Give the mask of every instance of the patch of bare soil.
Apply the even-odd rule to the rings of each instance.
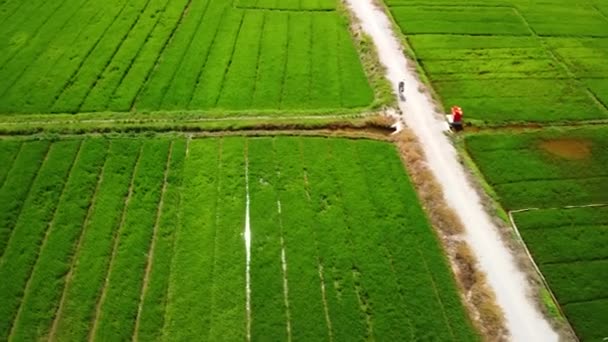
[[[554,139],[552,140],[545,140],[539,144],[542,149],[556,156],[570,160],[581,160],[588,159],[591,155],[591,147],[592,145],[590,141],[581,139]]]

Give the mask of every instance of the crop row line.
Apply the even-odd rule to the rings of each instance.
[[[442,3],[438,4],[428,3],[423,4],[416,4],[406,5],[402,4],[390,5],[391,8],[415,8],[434,7],[441,8],[439,7],[454,8],[461,8],[465,9],[470,8],[492,8],[511,9],[515,6],[509,5],[475,4],[466,5],[462,4],[456,4]]]
[[[3,97],[18,81],[22,76],[28,69],[30,65],[25,67],[21,68],[17,74],[10,75],[11,79],[9,78],[8,84],[0,93],[0,97]],[[92,0],[86,0],[85,2],[81,2],[77,10],[73,11],[69,18],[66,20],[58,30],[60,33],[64,30],[68,24],[84,5],[86,3]],[[18,53],[24,51],[26,51],[25,46],[20,49],[17,49],[8,59],[4,61],[0,67],[0,70],[4,70],[7,64],[9,64]],[[45,47],[50,46],[53,39],[49,39],[45,41],[44,40],[44,44],[39,44]],[[34,33],[34,34],[32,39],[28,40],[28,43],[31,43],[31,40],[38,37],[38,32]],[[46,20],[45,22],[38,28],[42,28],[46,24]],[[53,16],[55,12],[48,17],[47,21]],[[55,9],[57,10],[63,6],[59,6]],[[33,46],[38,48],[38,45]],[[70,0],[63,0],[68,1]],[[60,34],[56,35],[59,36]],[[33,57],[36,58],[37,56]]]
[[[589,303],[594,302],[607,300],[608,298],[608,296],[599,296],[601,297],[596,297],[587,299],[568,301],[564,301],[563,303],[564,307],[566,305],[574,304]]]
[[[457,341],[456,337],[455,337],[453,329],[448,318],[446,314],[445,306],[437,288],[436,281],[429,267],[426,259],[420,250],[417,247],[417,251],[428,274],[431,281],[432,286],[434,294],[437,300],[441,307],[442,316],[446,325],[447,326],[453,341]]]
[[[490,78],[486,80],[489,81],[500,81],[504,83],[503,81],[516,80],[514,81],[521,80],[521,78],[519,77],[507,77],[503,78]],[[526,77],[526,80],[533,80],[531,81],[538,80],[543,81],[547,80],[547,78],[539,77]],[[443,80],[445,81],[441,81],[441,83],[457,83],[461,81],[462,80]],[[556,78],[551,78],[551,80],[566,80],[571,78],[566,78],[554,77]],[[488,97],[476,96],[472,96],[472,98],[476,98],[477,97],[482,98],[486,98]],[[500,96],[503,97],[522,97],[513,95],[511,96]]]
[[[608,258],[604,257],[594,257],[592,258],[583,259],[571,260],[567,260],[551,261],[542,263],[542,265],[563,265],[581,263],[586,263],[593,262],[604,261],[608,260]]]
[[[37,26],[37,27],[31,35],[32,39],[28,40],[26,44],[32,42],[30,41],[37,37],[39,33],[41,28],[45,26],[48,21],[55,15],[64,4],[71,0],[63,0],[60,4],[56,6],[54,10],[52,10],[50,14],[47,15],[40,25]],[[4,68],[14,57],[17,54],[22,50],[18,49],[13,52],[15,53],[10,54],[6,60],[0,64],[0,70]],[[62,28],[70,21],[68,20],[63,24]],[[82,7],[82,2],[81,5]]]
[[[318,13],[325,13],[336,12],[336,10],[328,8],[310,9],[291,9],[277,8],[261,7],[245,6],[237,5],[232,8],[248,11],[272,12],[287,13],[309,13],[313,14]]]
[[[144,7],[138,12],[136,17],[129,28],[127,32],[124,34],[119,43],[113,51],[111,55],[107,60],[104,67],[102,68],[100,73],[97,76],[94,82],[90,85],[82,98],[77,106],[77,111],[81,111],[80,110],[88,97],[110,65],[112,61],[127,39],[139,21],[141,15],[145,12],[149,5],[151,0],[146,0]]]
[[[318,271],[320,283],[324,313],[328,331],[329,342],[333,342],[333,332],[331,320],[329,313],[329,309],[327,300],[327,296],[325,287],[324,268],[323,261],[320,256],[319,239],[317,230],[319,226],[318,222],[314,222],[313,226],[311,227],[313,235],[317,262],[318,266]],[[307,166],[304,160],[303,152],[304,150],[302,139],[299,139],[299,155],[300,163],[302,168],[305,194],[310,207],[312,202],[311,191],[308,176]]]
[[[177,221],[175,227],[174,237],[171,242],[171,256],[170,258],[168,274],[171,275],[175,266],[175,251],[176,241],[178,240],[182,225],[182,209],[177,210]],[[166,317],[167,307],[168,304],[171,300],[170,295],[172,292],[172,287],[173,282],[169,281],[165,289],[164,295],[166,299],[163,303],[163,312]],[[164,341],[167,337],[168,321],[165,316],[162,323],[161,336]],[[189,136],[186,140],[186,146],[185,151],[184,162],[185,164],[189,156],[189,151],[192,138]],[[178,208],[182,208],[181,207],[183,200],[183,191],[179,191],[178,196]]]
[[[99,11],[89,18],[89,21],[84,25],[78,27],[79,29],[78,33],[72,40],[69,44],[71,46],[77,41],[81,40],[81,36],[86,30],[88,28],[94,25],[98,20],[98,18],[103,17],[105,14],[103,10]],[[43,76],[37,75],[38,78],[45,79],[53,71],[57,69],[57,65],[62,61],[62,58],[70,51],[67,49],[60,49],[60,54],[56,56],[53,61],[52,65],[47,69]],[[29,86],[21,96],[28,98],[31,96],[32,92],[36,91],[37,87],[33,87]],[[13,84],[17,84],[18,81],[21,80],[26,68],[24,70],[16,80]],[[33,63],[37,64],[38,62]]]
[[[9,169],[6,174],[5,174],[3,179],[0,179],[0,189],[2,189],[3,188],[6,181],[10,172],[14,167],[15,161],[16,161],[18,156],[21,152],[23,149],[24,143],[20,141],[19,147],[16,153],[15,152],[11,159],[6,161],[10,165]]]
[[[285,32],[287,32],[287,38],[285,41],[285,46],[284,50],[286,54],[284,61],[282,71],[283,69],[281,84],[281,93],[279,99],[279,108],[281,108],[283,104],[284,92],[285,84],[287,76],[287,69],[289,54],[287,54],[287,51],[289,51],[290,43],[289,34],[288,34],[290,30],[290,17],[288,14],[287,18],[287,22]]]
[[[544,77],[539,77],[537,76],[533,78],[529,77],[531,73],[536,75],[537,71],[521,72],[492,72],[493,75],[510,74],[521,74],[521,77],[484,77],[484,75],[453,78],[445,78],[446,75],[470,75],[473,73],[432,73],[427,71],[427,73],[430,74],[430,79],[435,82],[464,81],[489,81],[512,80],[529,80],[533,79],[538,80],[554,80],[568,80],[571,78],[565,77],[554,77],[550,76]],[[489,98],[487,97],[465,97],[468,98]],[[516,97],[514,96],[508,96],[511,97]]]
[[[439,31],[435,31],[433,32],[421,32],[412,34],[408,34],[408,36],[424,35],[431,36],[442,36],[451,35],[460,36],[483,37],[528,37],[532,35],[528,34],[524,34],[502,33],[474,33],[460,34],[456,34],[451,31],[447,31],[443,32]],[[553,37],[552,35],[548,37]]]
[[[608,108],[596,95],[596,94],[589,89],[584,82],[581,81],[576,75],[569,67],[565,61],[563,57],[555,53],[545,40],[541,39],[541,35],[536,32],[525,17],[518,9],[514,8],[514,11],[518,17],[519,16],[529,30],[530,30],[540,43],[552,57],[555,61],[561,65],[563,69],[565,69],[568,74],[578,85],[580,87],[586,90],[587,94],[594,100],[594,102],[606,111],[608,110]]]
[[[6,15],[3,16],[2,20],[0,20],[0,26],[2,26],[3,28],[4,23],[11,18],[14,14],[19,12],[20,8],[25,4],[28,2],[23,1],[19,1],[18,4],[13,10],[10,14]]]
[[[526,183],[535,182],[560,182],[574,180],[581,180],[579,181],[604,179],[608,178],[608,174],[604,175],[598,175],[583,177],[577,177],[571,176],[573,177],[550,178],[532,178],[520,180],[507,181],[494,183],[494,185],[506,185]]]
[[[395,284],[399,293],[399,297],[405,307],[405,295],[402,282],[400,280],[397,275],[394,264],[394,255],[390,248],[386,242],[386,239],[382,239],[382,246],[386,255],[384,255],[388,262],[393,278]],[[373,186],[369,181],[369,177],[364,177],[364,183],[367,189],[366,193],[369,194],[370,203],[374,208],[374,212],[375,220],[380,221],[379,213],[383,212],[378,200],[374,194]],[[362,170],[367,171],[360,157],[362,155],[355,144],[355,149],[352,150],[353,154],[352,158],[356,161],[356,165]],[[412,323],[410,318],[406,316],[407,324],[410,329],[410,338],[415,339],[415,327]],[[417,248],[418,253],[424,261],[424,257]],[[442,305],[441,309],[445,319],[445,313]],[[450,330],[453,340],[454,336],[450,326]],[[430,271],[426,265],[427,273]],[[449,324],[446,319],[446,323],[449,328]],[[433,285],[435,286],[433,278]]]
[[[338,71],[342,70],[342,65],[344,64],[342,60],[342,56],[341,52],[336,54],[336,59],[337,69]],[[336,50],[338,51],[342,51],[342,45],[343,39],[340,39],[340,35],[338,31],[335,33],[337,37],[337,43]],[[344,98],[342,89],[340,89],[339,94],[339,103],[340,107],[344,107]],[[337,74],[338,84],[343,85],[343,77],[342,72],[337,72]],[[339,30],[338,28],[335,30]]]
[[[227,66],[225,67],[223,75],[221,80],[220,85],[219,91],[215,99],[214,103],[214,107],[216,106],[222,93],[225,83],[226,77],[231,66],[234,58],[234,54],[236,50],[238,40],[243,24],[245,15],[241,13],[239,25],[237,31],[230,54],[230,57]],[[201,74],[203,68],[204,68],[208,59],[209,54],[212,49],[208,49],[207,57],[205,63],[201,69]],[[200,83],[200,78],[197,82],[197,89]],[[217,34],[214,38],[214,43],[217,36]],[[192,99],[190,99],[188,107],[189,106]],[[213,43],[212,46],[213,48]]]
[[[307,73],[308,77],[307,92],[306,102],[310,103],[311,97],[312,83],[313,85],[312,79],[312,75],[313,69],[312,71],[313,57],[313,38],[314,34],[313,23],[313,17],[309,15],[309,28],[308,51],[308,68]]]
[[[99,44],[103,39],[107,33],[114,25],[118,18],[120,18],[123,12],[127,7],[128,1],[125,1],[122,6],[120,10],[97,38],[95,42],[85,54],[77,66],[74,70],[66,80],[60,90],[55,94],[50,107],[51,108],[55,107],[58,100],[61,96],[76,80],[85,63],[96,49]]]
[[[349,216],[349,208],[343,207],[344,214],[342,218],[344,224],[347,228],[348,246],[350,248],[351,262],[351,273],[355,291],[360,311],[365,318],[366,332],[366,339],[373,339],[374,332],[373,317],[373,306],[368,297],[367,290],[361,281],[362,275],[359,269],[356,254],[355,252],[356,248],[353,236],[354,235],[352,227],[346,218]],[[332,178],[336,180],[337,188],[337,195],[339,199],[343,199],[344,195],[344,185],[341,177],[338,177],[338,173],[334,163],[330,163],[330,170]],[[329,145],[328,150],[330,160],[335,160],[333,153],[333,145]]]
[[[183,63],[184,59],[192,44],[202,22],[206,14],[210,4],[211,0],[209,0],[205,3],[205,7],[197,22],[188,42],[186,47],[183,51],[180,56],[179,61],[174,69],[168,82],[168,86],[172,85],[180,67]],[[162,92],[159,103],[161,106],[164,101],[167,93],[167,91]],[[200,72],[196,78],[200,77]],[[217,27],[214,31],[217,32]]]
[[[143,304],[145,296],[147,292],[150,274],[153,266],[152,261],[154,260],[154,256],[157,239],[160,220],[164,204],[164,199],[167,187],[167,179],[169,171],[171,159],[173,151],[174,141],[171,141],[163,176],[163,184],[159,202],[157,209],[150,246],[147,254],[144,278],[143,278],[138,307],[132,337],[132,341],[138,341],[138,334]]]
[[[525,59],[526,60],[545,60],[550,58],[545,56],[519,55],[512,55],[509,57],[505,57],[493,56],[490,58],[484,58],[474,57],[464,58],[434,57],[417,57],[417,60],[423,63],[423,64],[429,61],[432,63],[437,61],[442,62],[469,62],[474,61],[479,62],[480,60],[485,61],[509,61]],[[501,50],[505,50],[520,49],[518,48],[489,48],[485,49],[469,48],[462,48],[456,50],[476,51]],[[445,50],[440,48],[432,48],[427,51],[436,50]]]
[[[284,228],[281,207],[280,191],[276,191],[276,200],[280,235],[281,257],[281,264],[283,276],[283,288],[284,302],[286,313],[286,323],[287,341],[292,342],[291,315],[289,297],[288,274],[287,265],[286,246],[284,238]],[[273,138],[272,143],[272,148],[273,158],[275,162],[275,169],[277,180],[277,184],[282,185],[281,178],[281,173],[276,151],[275,141]]]
[[[249,104],[250,106],[253,102],[256,96],[257,90],[257,85],[260,78],[260,68],[259,66],[261,58],[262,50],[262,45],[264,33],[264,31],[266,24],[266,13],[264,13],[262,19],[262,25],[261,32],[259,36],[258,45],[258,52],[256,58],[256,65],[255,80],[253,85],[253,89],[251,99]]]
[[[26,7],[24,11],[22,11],[26,13],[21,13],[20,18],[25,14],[30,15],[30,18],[34,18],[38,19],[36,15],[40,8],[49,3],[45,1],[35,1],[27,2],[22,2],[22,4],[30,5],[34,4],[35,6],[34,8],[30,8]],[[5,30],[6,37],[7,36],[14,32],[19,30],[18,26],[30,23],[22,20],[15,20],[13,27],[11,27],[2,23]],[[5,21],[8,21],[8,16]],[[14,14],[18,12],[14,12]]]
[[[123,205],[120,222],[113,235],[113,243],[111,256],[101,292],[96,304],[95,312],[92,319],[92,326],[87,340],[91,342],[94,340],[98,324],[102,306],[106,296],[110,276],[112,268],[117,252],[120,234],[125,222],[128,205],[133,195],[134,182],[138,169],[138,167],[142,157],[143,145],[139,148],[137,160],[133,169],[130,181],[128,192]]]
[[[555,99],[555,96],[547,95],[539,95],[525,94],[527,95],[521,94],[523,95],[514,95],[492,96],[459,96],[458,99],[464,99],[473,100],[477,99],[481,100],[510,99]],[[517,78],[515,79],[521,80],[521,78]],[[444,81],[441,82],[444,83]]]
[[[223,8],[221,16],[218,22],[218,26],[216,26],[213,33],[213,37],[205,54],[203,62],[201,66],[197,72],[196,78],[196,82],[190,93],[186,106],[188,109],[192,101],[195,93],[201,83],[201,79],[203,71],[209,59],[212,49],[215,45],[219,30],[223,21],[226,16],[227,8]],[[197,27],[197,31],[194,32],[192,38],[193,40],[198,30]],[[183,58],[179,65],[182,66]],[[243,17],[241,17],[241,22],[242,24]],[[207,7],[205,10],[205,15],[206,13]],[[227,73],[227,67],[225,71]],[[201,20],[202,22],[202,15]],[[211,2],[211,0],[208,1]]]
[[[32,190],[33,185],[39,177],[40,171],[47,162],[48,160],[51,144],[47,144],[46,150],[42,161],[36,172],[34,177],[31,178],[29,184],[27,185],[28,189],[25,195],[24,199],[29,198]],[[5,262],[4,257],[6,250],[6,248],[10,243],[13,237],[14,227],[10,231],[6,244],[2,247],[4,247],[0,252],[0,266]],[[9,222],[8,225],[10,227],[14,225],[18,221],[21,216],[23,210],[25,199],[20,204],[13,222]]]
[[[36,254],[36,259],[32,268],[31,269],[29,274],[19,302],[17,312],[12,319],[9,332],[8,340],[10,340],[14,333],[16,322],[19,318],[23,309],[23,300],[27,295],[29,291],[33,277],[32,276],[36,271],[40,258],[39,259],[40,253],[46,245],[50,234],[53,229],[55,223],[56,215],[58,211],[59,205],[63,200],[69,179],[71,177],[73,169],[80,157],[82,150],[83,141],[81,140],[78,146],[78,150],[74,158],[71,163],[67,178],[63,185],[59,198],[53,210],[53,215],[45,230],[44,237],[40,245]]]
[[[606,110],[608,110],[608,102],[606,102],[601,98],[596,93],[594,90],[589,87],[585,85],[585,87],[587,91],[590,95],[596,104],[597,104],[601,107]],[[580,79],[579,78],[579,82],[584,85],[584,82],[580,81]]]
[[[90,202],[80,235],[79,236],[69,269],[65,279],[65,283],[61,295],[59,304],[55,312],[55,316],[53,320],[49,334],[49,340],[54,340],[58,326],[59,318],[62,314],[64,308],[67,295],[67,290],[70,286],[75,266],[76,260],[78,260],[81,252],[81,248],[84,237],[87,230],[96,200],[99,189],[104,178],[105,169],[108,161],[106,159],[98,177],[94,192]],[[110,141],[107,151],[110,150],[112,142]]]
[[[177,23],[173,28],[168,39],[164,43],[158,55],[157,55],[152,68],[148,72],[144,80],[141,84],[136,94],[133,98],[129,107],[131,111],[134,111],[136,102],[141,97],[141,92],[150,79],[153,73],[157,70],[159,66],[163,56],[168,46],[173,42],[175,35],[182,24],[184,19],[189,11],[193,0],[188,0]],[[198,20],[202,20],[202,17]]]
[[[251,325],[252,321],[251,312],[251,274],[250,270],[251,262],[251,238],[250,215],[250,202],[249,179],[249,140],[245,140],[244,149],[245,184],[246,199],[245,218],[244,230],[243,232],[245,252],[245,291],[246,301],[245,305],[246,313],[246,341],[251,342]]]
[[[593,4],[592,7],[605,19],[608,23],[608,15],[600,9],[597,5],[598,4]]]
[[[585,208],[600,207],[604,207],[608,206],[608,203],[591,203],[593,204],[577,205],[571,205],[559,207],[548,207],[542,208],[538,207],[522,208],[523,209],[510,210],[509,213],[517,213],[529,211],[546,210],[551,210],[570,209]]]
[[[135,54],[131,59],[127,67],[123,72],[118,82],[115,84],[110,96],[105,103],[104,107],[106,107],[116,93],[117,90],[133,66],[133,65],[146,45],[148,43],[158,24],[161,20],[166,14],[166,10],[170,2],[171,1],[167,0],[164,5],[161,11],[162,15],[156,16],[155,21],[151,29],[147,33],[143,43],[139,47]],[[140,88],[142,87],[144,83],[140,84]],[[157,60],[160,55],[161,54],[157,55]]]
[[[223,172],[222,174],[223,164],[222,166],[223,159],[224,139],[220,138],[218,142],[217,167],[215,193],[214,209],[215,215],[213,223],[213,246],[211,246],[211,268],[210,275],[211,279],[217,279],[216,275],[219,267],[217,265],[220,253],[219,250],[218,235],[218,231],[220,224],[221,193],[222,189],[222,180]],[[211,310],[215,310],[216,306],[217,297],[216,288],[212,283],[210,293],[210,299],[209,301]],[[210,327],[207,331],[207,339],[210,339],[211,335],[211,328],[213,325],[213,319],[211,319]]]
[[[529,260],[542,282],[544,287],[551,298],[552,302],[559,312],[561,317],[566,317],[562,307],[558,301],[556,297],[539,267],[532,255],[516,224],[512,213],[523,212],[533,210],[539,210],[539,208],[529,208],[527,209],[522,209],[510,211],[507,212],[508,217],[512,227],[526,254]],[[574,331],[572,326],[568,320],[564,320],[570,329],[570,331]],[[574,333],[573,335],[574,339],[579,342],[578,338]],[[594,205],[586,205],[589,206],[596,206]]]

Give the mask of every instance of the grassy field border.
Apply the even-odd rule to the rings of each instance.
[[[40,121],[29,122],[23,121],[6,123],[0,122],[0,136],[31,135],[59,135],[82,134],[111,133],[142,133],[183,132],[187,133],[206,132],[231,132],[257,130],[307,130],[351,128],[386,129],[393,123],[390,119],[380,113],[369,113],[365,115],[316,117],[285,118],[277,119],[265,117],[246,119],[241,118],[221,119],[209,119],[198,117],[182,120],[175,120],[163,118],[157,118],[151,119],[143,117],[114,119],[113,116],[91,120],[81,116],[70,118],[44,118]]]
[[[345,0],[340,0],[336,10],[340,17],[347,20],[346,24],[348,28],[352,38],[370,85],[374,93],[374,101],[370,107],[373,109],[387,108],[385,107],[393,108],[397,106],[397,102],[393,93],[393,89],[391,84],[386,77],[386,69],[380,61],[376,47],[373,42],[372,38],[363,31],[360,26],[360,22],[356,16],[350,9]]]

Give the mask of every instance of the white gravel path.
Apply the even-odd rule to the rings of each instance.
[[[506,324],[513,341],[558,341],[558,335],[538,309],[529,295],[529,286],[524,273],[518,268],[515,258],[502,240],[497,228],[482,206],[480,198],[470,183],[466,180],[464,167],[458,161],[456,150],[444,134],[446,123],[440,116],[436,115],[431,99],[425,94],[418,91],[419,83],[414,72],[409,69],[398,42],[391,29],[391,24],[385,13],[374,6],[373,0],[346,0],[350,7],[361,22],[362,28],[373,40],[377,48],[381,62],[386,66],[388,78],[396,88],[399,81],[404,80],[406,102],[400,102],[400,108],[403,113],[406,124],[413,130],[423,147],[429,167],[441,185],[447,202],[457,213],[465,226],[465,238],[479,260],[481,270],[486,273],[488,282],[496,295],[498,304],[505,314]]]

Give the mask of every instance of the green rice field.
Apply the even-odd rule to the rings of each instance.
[[[608,287],[605,280],[608,273],[608,166],[608,129],[601,127],[580,129],[558,129],[516,134],[509,133],[479,134],[468,136],[465,141],[467,151],[496,193],[497,198],[506,210],[513,211],[513,218],[524,241],[577,335],[583,341],[601,341],[608,333],[605,322],[608,312]]]
[[[181,137],[85,137],[50,140],[4,138],[0,142],[0,279],[12,279],[0,282],[0,340],[181,340],[236,341],[303,340],[307,341],[408,340],[470,341],[479,339],[466,314],[445,257],[421,207],[395,148],[386,142],[329,138],[268,137],[264,138],[229,137],[188,139]],[[244,234],[248,221],[251,233],[249,268]]]
[[[269,1],[175,0],[114,0],[102,2],[89,0],[32,1],[4,0],[0,4],[0,113],[64,113],[93,112],[229,110],[233,111],[260,110],[334,110],[344,108],[366,108],[372,103],[374,97],[351,37],[346,18],[336,10],[336,2],[329,0],[287,1],[279,3]]]
[[[425,74],[445,109],[457,104],[463,108],[468,121],[494,125],[518,122],[567,122],[608,119],[608,71],[605,61],[608,57],[608,8],[605,1],[593,0],[575,2],[558,0],[535,2],[520,0],[493,0],[489,1],[465,0],[454,1],[386,0],[393,18],[413,50],[412,54]]]

